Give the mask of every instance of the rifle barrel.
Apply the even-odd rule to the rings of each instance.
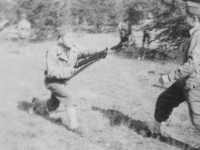
[[[107,51],[103,50],[105,51],[102,51],[98,52],[93,55],[88,57],[88,58],[81,60],[78,61],[75,67],[76,68],[78,68],[90,62],[99,58],[105,57],[105,56],[107,53]]]

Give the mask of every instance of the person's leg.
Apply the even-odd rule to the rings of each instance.
[[[144,31],[143,33],[142,44],[142,48],[144,48],[146,35]]]
[[[144,32],[143,39],[143,43],[142,47],[143,49],[142,60],[146,59],[145,58],[148,45],[148,36],[147,32]],[[145,45],[145,44],[147,44],[146,48]]]
[[[66,110],[66,113],[69,120],[69,129],[70,129],[75,132],[82,136],[82,132],[79,124],[77,120],[76,111],[76,104],[77,106],[76,100],[77,100],[75,92],[72,91],[69,87],[64,84],[58,83],[47,83],[46,81],[46,86],[52,93],[52,95],[50,99],[46,100],[40,100],[36,98],[34,99],[37,99],[33,101],[34,107],[37,111],[37,108],[41,108],[45,110],[52,111],[57,109],[61,103],[65,106]],[[40,115],[42,115],[41,113]],[[43,110],[42,111],[43,113]]]
[[[136,46],[135,39],[134,35],[133,34],[129,34],[131,35],[128,35],[128,45],[131,46]]]
[[[126,44],[128,40],[128,38],[125,33],[122,37],[120,44],[121,43],[120,47],[121,46],[120,48],[124,48],[124,45],[126,48]]]
[[[146,39],[147,43],[147,49],[149,49],[150,41],[150,35],[151,34],[147,33],[146,37],[147,41]]]
[[[120,49],[123,45],[122,46],[123,36],[124,35],[120,34],[120,42],[116,45],[110,48],[112,50],[116,50]]]
[[[144,60],[146,53],[145,47],[146,35],[144,31],[143,34],[142,45],[142,49],[143,51],[141,57],[142,60]]]
[[[46,103],[46,105],[49,111],[53,111],[57,109],[60,105],[60,102],[52,93],[51,98],[48,99]]]
[[[69,121],[70,125],[69,123],[69,128],[73,130],[79,127],[80,126],[77,119],[76,108],[76,106],[66,106],[66,110]]]
[[[125,35],[125,36],[122,43],[125,43],[123,45],[126,47],[128,47],[129,37],[129,35]]]
[[[200,131],[200,89],[198,88],[196,89],[195,87],[194,89],[188,90],[184,90],[184,91],[187,101],[189,109],[189,112],[192,124],[193,124],[198,131]]]
[[[65,106],[67,115],[69,120],[69,128],[73,130],[79,127],[79,124],[77,120],[76,112],[77,98],[75,92],[73,92],[71,88],[65,84],[53,83],[47,88],[52,92],[52,95],[61,103]]]
[[[160,129],[161,123],[167,120],[172,112],[174,108],[179,106],[179,104],[185,101],[185,98],[183,90],[177,84],[177,82],[174,82],[169,88],[159,95],[158,99],[157,100],[154,115],[155,120],[150,128],[151,131],[155,133],[160,133]]]

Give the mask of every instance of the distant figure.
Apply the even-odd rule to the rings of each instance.
[[[144,59],[146,55],[146,50],[147,48],[148,50],[149,49],[150,41],[151,36],[148,30],[147,29],[147,25],[149,25],[152,21],[152,17],[150,13],[148,13],[147,18],[143,21],[142,26],[143,37],[142,38],[142,47],[144,51],[143,50],[142,59]],[[144,47],[145,49],[145,44],[146,44],[146,48],[145,50]]]
[[[152,22],[152,17],[150,13],[148,13],[147,18],[143,21],[142,28],[143,34],[142,45],[143,49],[146,42],[147,46],[148,49],[150,44],[150,39],[151,37],[149,32],[148,32],[146,27],[148,27],[146,26]]]
[[[123,46],[126,47],[128,46],[130,38],[131,32],[132,34],[131,27],[128,15],[125,15],[123,21],[118,24],[118,28],[120,35],[120,42],[115,46],[111,47],[111,50],[116,50],[123,47]]]
[[[31,30],[31,23],[25,18],[27,18],[26,14],[22,14],[21,17],[21,19],[19,23],[18,24],[17,29],[18,27],[19,42],[20,46],[19,53],[23,53],[26,52],[26,54],[29,54],[29,46],[28,48],[30,34]]]

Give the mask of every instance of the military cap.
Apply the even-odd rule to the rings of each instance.
[[[62,26],[58,28],[57,27],[58,36],[62,36],[68,33],[72,33],[72,31],[71,27],[67,25],[64,25]]]
[[[186,8],[188,13],[195,15],[200,15],[200,3],[189,1],[187,1],[186,4]]]

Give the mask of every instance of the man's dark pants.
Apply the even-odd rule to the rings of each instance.
[[[169,88],[159,95],[158,99],[157,100],[154,116],[157,121],[160,122],[166,121],[168,119],[174,108],[179,106],[179,104],[185,101],[188,103],[189,111],[192,123],[199,131],[200,129],[200,88],[188,89],[187,90],[184,86],[182,87],[178,84],[178,80],[177,82],[173,83]]]

